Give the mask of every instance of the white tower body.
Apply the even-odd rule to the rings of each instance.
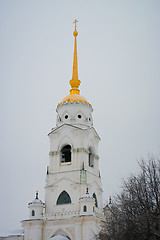
[[[29,212],[29,218],[32,219],[42,219],[43,217],[43,209],[45,206],[45,205],[38,197],[38,190],[36,193],[36,197],[33,201],[28,204]]]
[[[91,106],[84,97],[80,96],[79,91],[80,80],[78,80],[77,50],[76,45],[76,38],[78,34],[76,30],[76,19],[75,21],[75,30],[73,34],[75,38],[73,68],[72,80],[70,80],[71,89],[69,95],[63,99],[61,103],[57,105],[57,116],[56,127],[48,134],[50,142],[49,163],[47,170],[45,189],[45,212],[43,213],[44,204],[38,199],[39,203],[34,201],[29,204],[29,219],[22,221],[25,233],[25,240],[47,240],[52,239],[89,240],[93,239],[94,235],[99,233],[102,216],[102,190],[101,179],[99,169],[99,165],[98,146],[100,139],[96,131],[93,126],[92,112],[93,110]],[[33,211],[36,211],[37,215],[33,217]],[[86,184],[87,188],[87,193],[86,190]]]
[[[64,212],[71,211],[71,210],[76,212],[80,210],[78,201],[85,192],[85,187],[87,183],[89,186],[89,191],[97,197],[98,207],[99,210],[102,211],[102,195],[101,180],[99,176],[99,164],[98,149],[99,137],[92,125],[88,119],[92,119],[91,112],[92,108],[84,103],[78,102],[80,103],[68,103],[64,105],[58,107],[57,111],[58,113],[58,120],[60,117],[62,124],[57,123],[58,127],[54,128],[49,134],[50,142],[50,154],[49,152],[50,159],[47,177],[46,178],[46,214],[51,214],[56,215],[62,211]],[[71,199],[71,204],[66,205],[66,204],[62,207],[61,205],[57,205],[57,200],[62,191],[66,191],[69,195]],[[71,159],[69,162],[63,161],[62,156],[62,149],[66,146],[71,146]],[[64,116],[68,116],[67,120]],[[77,117],[81,115],[80,119]]]

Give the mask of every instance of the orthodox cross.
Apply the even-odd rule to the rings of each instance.
[[[75,18],[75,21],[73,22],[75,25],[75,32],[77,27],[76,23],[78,22]]]

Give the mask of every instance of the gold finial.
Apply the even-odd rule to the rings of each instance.
[[[88,185],[86,185],[86,194],[88,194]]]
[[[70,80],[70,84],[72,88],[70,91],[70,94],[78,94],[79,96],[79,92],[80,92],[78,88],[81,82],[78,78],[78,68],[77,53],[77,43],[76,38],[78,35],[77,29],[77,25],[76,25],[78,21],[75,18],[75,21],[73,22],[75,25],[75,32],[74,30],[73,34],[75,38],[74,45],[74,51],[73,64],[73,68],[72,79]]]

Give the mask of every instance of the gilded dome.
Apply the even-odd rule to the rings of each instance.
[[[70,94],[64,98],[61,102],[60,104],[58,104],[58,105],[66,103],[71,102],[71,103],[76,102],[80,102],[88,104],[91,106],[91,104],[89,104],[89,102],[82,96],[78,94]]]

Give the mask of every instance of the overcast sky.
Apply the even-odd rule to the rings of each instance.
[[[20,221],[28,217],[27,203],[35,198],[35,190],[39,190],[39,197],[44,201],[44,190],[46,170],[46,165],[48,164],[49,140],[47,135],[56,122],[56,106],[69,92],[70,87],[69,82],[72,76],[73,39],[74,19],[78,19],[78,59],[80,86],[81,95],[85,97],[93,106],[94,126],[101,138],[99,149],[100,165],[104,194],[104,202],[106,202],[109,195],[113,195],[119,192],[123,177],[127,177],[131,172],[136,173],[138,169],[137,161],[151,153],[159,154],[160,150],[160,0],[93,0],[89,1],[63,0],[0,0],[0,107],[1,111],[0,126],[0,204],[1,208],[0,221],[0,229],[15,228],[20,226]]]

